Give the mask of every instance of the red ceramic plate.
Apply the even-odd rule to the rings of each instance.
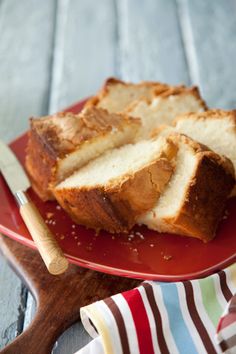
[[[231,264],[236,260],[236,198],[229,201],[227,207],[229,216],[221,222],[216,237],[212,242],[205,244],[198,240],[169,234],[159,234],[144,227],[135,227],[129,235],[120,234],[115,236],[105,232],[96,235],[95,232],[74,224],[56,202],[49,202],[43,203],[32,190],[29,190],[30,195],[40,212],[48,223],[49,228],[53,232],[69,261],[78,265],[107,273],[134,278],[147,279],[163,281],[172,281],[190,279],[207,275]],[[15,201],[2,177],[0,175],[0,198],[1,202],[0,213],[0,232],[31,248],[36,248],[19,214]],[[23,165],[25,158],[25,150],[27,142],[27,133],[9,144]],[[84,102],[71,106],[67,111],[80,112]]]

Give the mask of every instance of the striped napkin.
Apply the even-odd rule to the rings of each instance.
[[[236,353],[236,296],[232,295],[236,293],[236,263],[226,269],[206,278],[196,280],[172,283],[166,283],[146,281],[134,289],[94,303],[81,309],[81,319],[85,328],[94,340],[81,350],[77,354],[143,354],[170,353],[191,354],[198,353],[202,354],[223,353],[231,354]]]

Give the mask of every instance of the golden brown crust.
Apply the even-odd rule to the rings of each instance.
[[[208,110],[206,103],[202,98],[199,92],[199,89],[195,86],[191,87],[187,87],[182,85],[180,86],[170,86],[166,88],[163,88],[155,89],[151,97],[142,97],[142,101],[145,101],[148,105],[152,103],[153,99],[161,97],[162,98],[166,98],[171,96],[184,95],[182,96],[187,95],[189,94],[196,97],[196,98],[199,102],[203,110],[206,111]],[[132,112],[135,107],[139,102],[140,101],[133,101],[127,108],[124,113],[127,113]],[[196,113],[191,113],[194,114]]]
[[[180,141],[189,146],[187,147],[191,147],[195,153],[199,154],[200,153],[208,155],[211,155],[215,162],[224,169],[226,173],[234,177],[235,179],[235,174],[234,167],[231,161],[231,160],[224,156],[220,155],[216,153],[210,149],[205,145],[198,142],[183,134],[177,133],[172,133],[168,136],[168,140],[173,142],[173,143],[177,145],[177,142]]]
[[[143,81],[136,84],[128,82],[125,82],[115,78],[110,78],[106,80],[101,90],[94,96],[86,102],[85,107],[89,107],[96,106],[108,95],[111,87],[117,85],[122,85],[125,87],[131,86],[132,87],[144,87],[151,88],[151,94],[152,98],[148,97],[141,97],[149,103],[151,102],[153,98],[158,97],[168,97],[174,95],[186,94],[190,94],[196,97],[199,101],[201,105],[203,110],[207,110],[208,108],[205,101],[201,97],[199,90],[197,86],[189,87],[183,86],[185,85],[173,86],[159,82],[149,81]],[[136,101],[127,106],[125,111],[128,112],[132,110],[133,104],[136,104]]]
[[[100,136],[116,129],[121,129],[124,124],[133,124],[134,120],[128,116],[118,114],[110,113],[103,109],[94,107],[90,107],[92,108],[84,110],[79,114],[67,113],[62,112],[52,116],[48,116],[37,119],[31,119],[31,130],[35,132],[38,136],[48,153],[53,159],[62,158],[72,152],[85,142],[95,137]],[[140,120],[136,119],[136,121],[138,125]]]
[[[208,108],[205,101],[202,98],[200,94],[199,89],[197,86],[189,87],[187,87],[183,85],[179,86],[173,86],[168,89],[164,91],[159,94],[157,92],[157,96],[166,97],[168,97],[174,95],[179,95],[184,94],[182,95],[190,94],[196,98],[199,102],[203,109],[207,111]]]
[[[42,141],[38,135],[34,130],[30,130],[26,153],[26,169],[29,175],[33,189],[43,201],[54,199],[53,195],[49,188],[49,184],[52,182],[55,177],[55,172],[56,160],[49,154],[47,149]]]
[[[223,119],[227,118],[232,120],[236,126],[236,110],[229,110],[211,109],[213,110],[208,110],[204,112],[188,113],[182,114],[178,116],[174,119],[173,124],[176,125],[178,121],[185,119],[192,119],[190,118],[197,119],[204,119],[202,120],[211,119]]]
[[[104,188],[98,186],[85,189],[72,188],[70,189],[55,189],[54,193],[58,201],[76,222],[98,230],[103,229],[115,233],[128,231],[135,223],[137,216],[153,207],[165,185],[168,181],[171,175],[173,168],[165,159],[156,161],[150,166],[144,168],[133,175],[127,175],[120,184],[105,190]],[[163,171],[160,173],[160,166]]]
[[[164,89],[168,89],[170,86],[167,84],[155,81],[142,81],[138,83],[126,82],[116,78],[112,77],[106,80],[102,88],[99,93],[100,94],[101,93],[102,95],[108,92],[111,86],[119,84],[124,86],[141,87],[149,87],[155,89],[153,90],[158,90],[163,91]]]
[[[173,122],[174,127],[178,127],[178,123],[182,121],[187,121],[192,119],[192,121],[200,122],[204,122],[208,120],[210,122],[211,120],[215,120],[216,128],[217,130],[217,122],[221,120],[225,122],[227,121],[230,122],[230,127],[228,131],[233,133],[236,134],[236,110],[227,110],[213,109],[205,112],[192,113],[188,113],[177,116]],[[236,186],[235,186],[231,193],[230,197],[236,196]],[[227,137],[224,138],[227,139]],[[222,151],[224,151],[223,148]]]
[[[125,87],[138,87],[136,88],[144,87],[151,88],[153,92],[155,91],[159,91],[161,92],[169,88],[169,85],[163,83],[151,81],[143,81],[139,83],[135,84],[130,82],[125,82],[116,78],[108,78],[99,92],[88,100],[85,105],[86,108],[91,107],[96,107],[103,99],[105,97],[108,95],[111,87],[117,85],[121,85]]]
[[[150,134],[150,138],[155,138],[161,135],[162,136],[167,136],[171,134],[174,129],[173,127],[165,124],[162,124],[152,130]]]
[[[163,219],[167,224],[171,225],[175,233],[198,238],[205,242],[210,241],[215,235],[218,224],[221,219],[225,207],[225,203],[235,183],[234,168],[230,160],[215,153],[203,145],[196,142],[185,136],[181,135],[181,141],[188,144],[196,153],[198,161],[194,175],[190,183],[181,208],[176,216],[173,218]],[[174,139],[175,143],[178,138],[177,136]]]
[[[137,119],[135,120],[125,115],[111,114],[105,110],[96,108],[91,108],[82,111],[80,114],[76,115],[72,113],[59,113],[54,115],[36,119],[30,119],[30,128],[28,144],[26,154],[26,168],[30,177],[34,189],[41,199],[45,200],[54,198],[51,189],[57,181],[57,169],[60,162],[69,154],[82,147],[84,143],[90,142],[107,134],[118,130],[122,131],[124,127],[130,124],[139,126],[141,122]]]
[[[129,85],[134,86],[148,86],[152,87],[158,85],[162,86],[163,87],[169,87],[169,85],[167,84],[155,81],[142,81],[138,83],[126,82],[114,77],[109,77],[105,82],[103,86],[105,89],[110,86],[118,84],[121,84],[125,86]]]
[[[137,171],[133,174],[127,174],[117,181],[112,182],[106,186],[96,186],[76,188],[60,188],[60,186],[54,190],[54,194],[61,205],[76,222],[98,230],[103,229],[113,233],[126,232],[134,225],[139,215],[147,211],[153,207],[157,201],[166,184],[169,180],[174,169],[174,163],[170,160],[175,158],[177,150],[174,144],[169,143],[167,148],[162,155],[150,164]]]

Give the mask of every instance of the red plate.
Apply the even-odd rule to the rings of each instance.
[[[30,195],[45,219],[52,213],[52,217],[49,226],[69,260],[71,262],[84,267],[111,274],[135,278],[165,281],[173,281],[196,278],[207,275],[231,264],[236,260],[236,198],[229,201],[227,207],[229,214],[226,220],[222,220],[215,239],[208,244],[204,244],[199,240],[167,234],[159,234],[144,227],[135,227],[130,236],[122,234],[115,236],[102,231],[98,236],[93,231],[74,224],[64,211],[59,208],[56,202],[49,202],[43,203],[30,189]],[[0,175],[0,198],[1,202],[0,215],[0,232],[34,249],[34,244],[19,214],[15,201],[2,177]],[[9,144],[23,165],[25,158],[25,150],[27,142],[27,133]],[[67,109],[67,111],[79,112],[83,106],[83,101]]]

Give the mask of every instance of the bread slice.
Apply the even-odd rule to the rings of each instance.
[[[100,109],[94,107],[86,110],[77,115],[70,113],[61,113],[37,119],[31,119],[31,126],[27,150],[26,167],[32,182],[32,186],[39,196],[44,200],[53,199],[52,188],[82,166],[92,159],[97,157],[105,151],[129,143],[133,141],[141,124],[138,119],[134,120],[125,115],[111,114],[104,110]]]
[[[154,92],[162,92],[169,89],[169,85],[156,82],[152,82],[144,81],[138,84],[129,83],[119,80],[115,78],[109,78],[105,83],[102,89],[98,93],[98,94],[87,101],[86,107],[94,106],[106,109],[110,112],[123,112],[130,104],[139,99],[143,97],[151,98]]]
[[[138,216],[154,206],[170,177],[174,168],[174,160],[176,153],[176,148],[175,144],[161,137],[157,139],[127,145],[120,148],[111,150],[94,160],[57,186],[54,191],[55,196],[60,204],[69,214],[75,222],[97,230],[103,229],[113,233],[118,232],[126,232],[134,225]]]
[[[211,240],[215,235],[216,229],[223,213],[225,202],[235,183],[233,166],[230,160],[215,153],[204,146],[183,135],[173,134],[168,137],[179,147],[176,160],[176,168],[167,186],[156,204],[154,208],[140,217],[138,221],[157,231],[162,232],[173,233],[198,238],[205,242]]]
[[[219,110],[208,110],[210,111],[195,114],[191,113],[183,115],[177,117],[174,123],[177,131],[185,134],[201,143],[206,145],[217,153],[225,156],[229,158],[232,162],[236,172],[236,110],[229,111]],[[233,190],[232,194],[236,196],[236,186]]]
[[[147,138],[150,136],[153,130],[164,124],[167,125],[171,125],[174,118],[178,115],[182,113],[191,112],[203,112],[207,108],[205,103],[202,99],[199,92],[198,88],[194,87],[188,88],[184,86],[170,88],[162,92],[158,92],[150,99],[142,99],[133,103],[125,112],[131,116],[141,118],[142,124],[142,128],[138,136],[138,139]]]

